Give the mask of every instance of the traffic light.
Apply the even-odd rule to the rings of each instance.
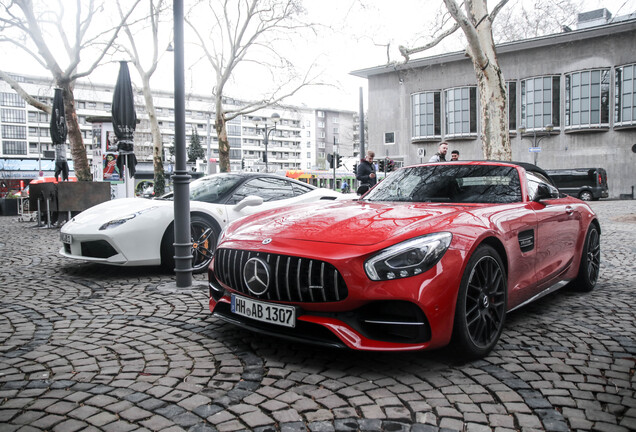
[[[241,161],[241,167],[244,171],[245,167],[245,161],[244,157]]]
[[[393,160],[389,159],[387,159],[386,164],[386,170],[387,172],[391,172],[395,170],[395,163]]]
[[[354,175],[357,175],[357,172],[358,164],[355,164],[353,167],[353,171]]]
[[[339,168],[342,166],[342,160],[341,156],[336,154],[335,156],[336,158],[336,167]]]
[[[385,163],[384,159],[380,159],[378,162],[378,171],[383,172],[385,169]]]
[[[330,168],[333,168],[334,166],[334,158],[333,154],[328,154],[327,157],[328,163],[329,161]]]

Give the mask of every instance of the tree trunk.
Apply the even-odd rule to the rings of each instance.
[[[75,103],[72,84],[68,82],[58,82],[58,87],[62,88],[64,100],[65,113],[68,130],[68,138],[71,150],[71,153],[74,165],[74,171],[76,176],[79,181],[92,181],[92,176],[89,167],[87,155],[81,132],[75,107]]]
[[[481,110],[481,136],[483,156],[488,160],[499,160],[510,161],[512,157],[508,126],[506,87],[504,76],[499,66],[492,34],[492,24],[487,7],[486,0],[476,0],[466,4],[468,17],[460,15],[456,3],[446,0],[447,7],[465,33],[468,43],[467,51],[472,60],[478,84]]]
[[[142,74],[143,91],[146,109],[148,113],[152,137],[153,143],[153,161],[154,183],[154,188],[155,196],[159,196],[165,194],[165,179],[163,161],[163,144],[157,119],[156,112],[149,82],[149,78]]]
[[[508,125],[505,82],[500,69],[493,61],[489,65],[483,72],[479,67],[477,76],[481,109],[481,135],[483,155],[484,159],[489,160],[499,160],[508,161],[512,160],[511,148]]]
[[[230,148],[227,136],[226,120],[221,101],[218,96],[216,102],[215,128],[218,137],[219,159],[219,167],[221,172],[230,172]]]

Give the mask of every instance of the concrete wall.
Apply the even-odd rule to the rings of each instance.
[[[540,141],[541,152],[537,154],[537,164],[546,169],[582,167],[602,167],[607,170],[611,197],[616,198],[621,194],[631,193],[636,183],[636,154],[631,148],[636,145],[636,124],[630,129],[614,129],[614,67],[636,63],[634,44],[636,33],[632,26],[628,32],[610,32],[600,37],[574,39],[555,38],[553,43],[524,44],[517,49],[500,50],[498,56],[506,81],[517,80],[517,129],[521,124],[521,79],[552,74],[561,75],[561,128]],[[368,148],[375,150],[377,156],[387,156],[411,164],[425,162],[436,152],[438,140],[413,142],[411,138],[412,117],[410,99],[410,94],[431,90],[440,90],[477,84],[471,60],[461,54],[427,59],[426,64],[416,62],[403,68],[387,69],[387,73],[369,74],[369,107],[368,111],[369,133]],[[601,131],[565,132],[565,73],[605,67],[611,68],[610,100],[610,129]],[[483,159],[480,138],[450,140],[450,150],[458,149],[462,159]],[[533,146],[532,138],[522,137],[515,131],[511,131],[512,160],[534,162],[534,153],[529,152],[529,147]],[[396,132],[396,145],[384,145],[384,132]],[[417,151],[422,147],[427,154],[420,159]],[[443,135],[444,113],[442,105],[442,131]]]

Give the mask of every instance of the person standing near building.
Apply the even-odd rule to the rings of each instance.
[[[445,158],[448,151],[448,143],[444,141],[438,145],[438,152],[429,159],[429,162],[445,162],[446,160]]]
[[[451,161],[458,161],[459,159],[459,151],[457,150],[453,150],[451,153]]]
[[[356,178],[361,184],[357,191],[358,195],[362,195],[363,194],[377,183],[377,179],[373,162],[375,154],[373,151],[369,150],[365,158],[361,159],[360,163],[357,168],[356,174]]]

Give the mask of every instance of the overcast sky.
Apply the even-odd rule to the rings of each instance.
[[[305,6],[311,20],[320,23],[330,29],[321,32],[320,40],[312,45],[303,41],[297,46],[290,46],[290,56],[300,68],[316,61],[322,80],[330,83],[334,86],[305,90],[289,102],[296,104],[304,104],[311,107],[335,108],[357,111],[359,107],[359,89],[363,87],[365,110],[367,106],[366,80],[349,75],[351,71],[386,64],[387,58],[386,43],[390,42],[392,47],[392,60],[399,60],[396,47],[401,44],[413,47],[428,42],[427,31],[433,24],[436,12],[443,8],[442,0],[305,0]],[[636,11],[636,0],[582,0],[581,12],[589,11],[605,7],[615,16]],[[186,91],[206,94],[211,91],[210,72],[202,67],[186,72]],[[154,88],[170,90],[172,86],[172,67],[171,56],[164,56],[157,72],[151,82]],[[2,69],[9,72],[49,76],[48,72],[37,67],[30,61],[8,63],[3,61]],[[240,79],[239,94],[225,94],[240,98],[258,98],[257,89],[250,86],[259,83],[258,78]],[[115,82],[118,66],[101,68],[89,78],[93,81],[106,84]],[[425,55],[433,55],[440,52],[462,50],[462,45],[448,43]],[[131,77],[134,83],[139,81],[136,71],[131,66]],[[508,8],[520,1],[534,4],[532,0],[510,0]],[[0,49],[0,55],[4,58],[15,58],[15,54],[8,56]]]

